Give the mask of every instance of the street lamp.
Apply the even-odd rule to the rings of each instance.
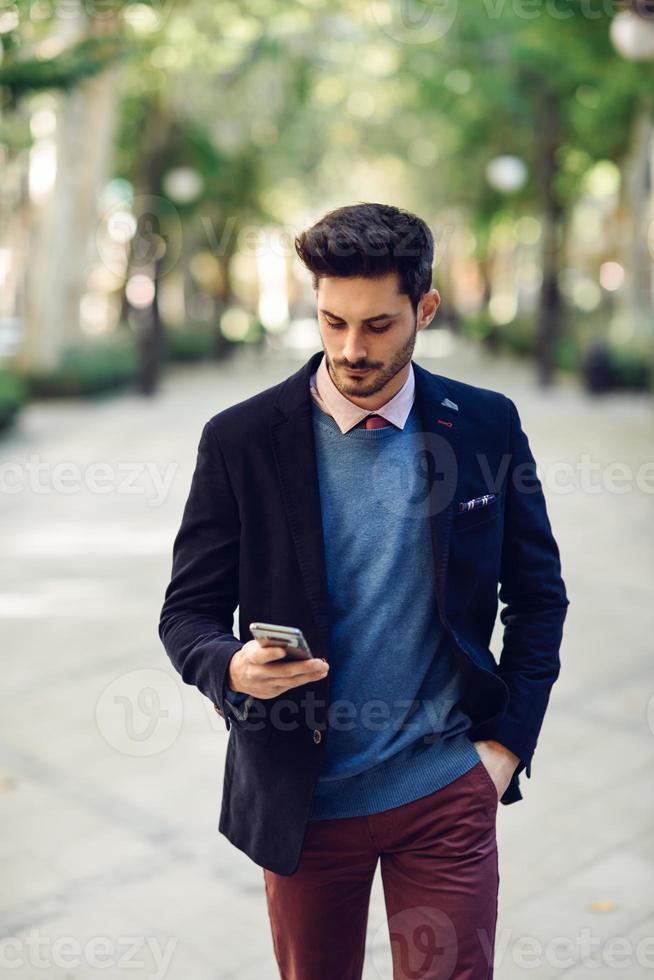
[[[177,167],[168,171],[164,176],[162,182],[163,189],[166,196],[176,204],[183,205],[189,205],[196,202],[204,190],[204,182],[201,175],[191,167]]]
[[[614,47],[619,54],[628,60],[639,61],[654,59],[654,3],[642,2],[635,1],[631,8],[618,13],[613,19],[610,26],[610,37]]]
[[[486,178],[491,187],[502,193],[515,193],[523,187],[527,179],[527,167],[522,158],[509,154],[496,157],[487,164],[486,171]]]

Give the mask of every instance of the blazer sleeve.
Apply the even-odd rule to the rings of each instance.
[[[497,672],[509,687],[510,697],[506,711],[500,719],[487,727],[478,737],[495,740],[512,750],[521,759],[515,773],[523,770],[531,777],[531,762],[548,703],[551,689],[560,672],[559,650],[569,601],[561,574],[560,555],[551,527],[541,484],[536,473],[536,465],[515,404],[508,397],[510,462],[507,473],[504,533],[501,557],[499,598],[504,605],[500,613],[500,620],[504,628],[502,649]]]
[[[238,603],[240,530],[238,505],[229,478],[223,454],[211,422],[206,422],[200,438],[195,467],[180,527],[174,540],[171,578],[165,593],[158,631],[167,654],[184,682],[195,686],[209,698],[229,729],[232,706],[227,696],[228,665],[231,658],[244,644],[231,633],[235,609]]]

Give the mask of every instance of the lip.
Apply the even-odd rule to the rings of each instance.
[[[349,369],[344,369],[350,374],[356,376],[362,376],[368,373],[370,369],[359,370],[357,371]]]

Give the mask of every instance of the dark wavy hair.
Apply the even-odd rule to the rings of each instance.
[[[433,236],[427,224],[415,215],[397,207],[374,203],[359,203],[334,210],[326,214],[315,224],[295,237],[295,251],[312,276],[313,286],[316,290],[322,277],[361,277],[378,278],[394,271],[399,275],[399,291],[409,296],[415,314],[421,296],[431,288],[434,251]]]

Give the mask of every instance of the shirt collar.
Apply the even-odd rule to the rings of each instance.
[[[403,429],[414,402],[415,382],[413,363],[411,362],[408,376],[402,387],[384,405],[374,410],[368,410],[356,405],[340,392],[334,383],[329,373],[326,362],[324,353],[317,369],[310,378],[311,394],[321,410],[332,416],[344,434],[357,425],[362,419],[371,414],[380,415],[399,428]]]

